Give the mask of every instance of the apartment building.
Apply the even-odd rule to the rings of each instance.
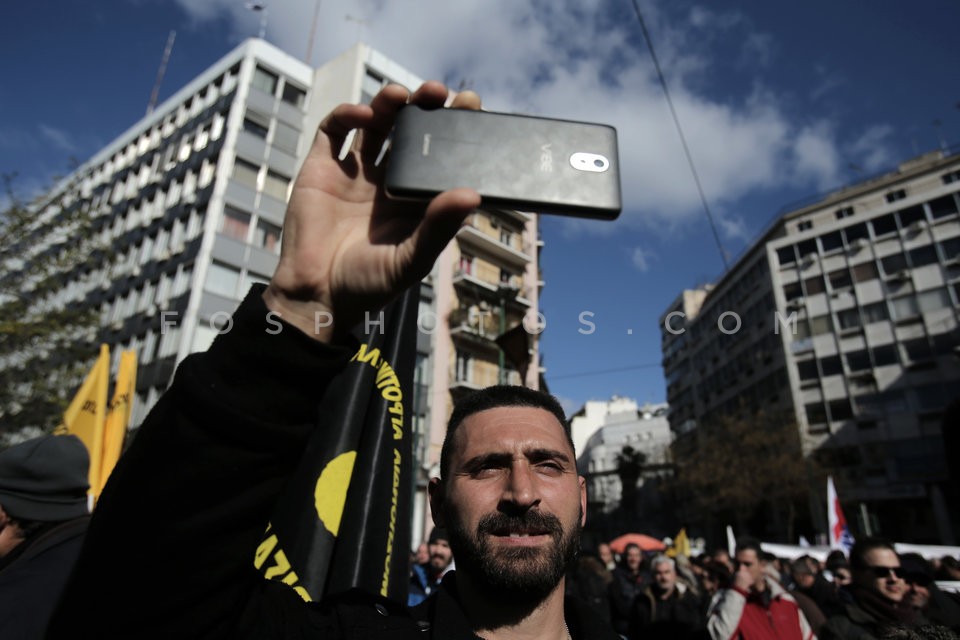
[[[757,409],[782,412],[796,422],[805,452],[834,473],[840,495],[860,532],[867,528],[907,541],[955,541],[958,514],[947,507],[947,473],[942,430],[946,406],[956,399],[960,381],[960,314],[960,157],[938,150],[903,163],[896,169],[820,197],[779,217],[718,282],[707,288],[683,293],[660,318],[671,427],[679,434],[689,433],[718,415],[748,414]]]
[[[588,493],[588,516],[598,513],[608,513],[620,505],[623,491],[619,474],[620,458],[625,446],[642,455],[644,465],[655,474],[663,474],[670,460],[669,448],[673,437],[667,417],[668,405],[664,403],[638,405],[634,399],[615,397],[608,401],[590,401],[570,419],[575,439],[578,431],[585,434],[587,424],[591,427],[582,445],[578,447],[577,465],[579,474],[586,478]]]
[[[175,366],[189,354],[207,348],[253,283],[267,281],[278,260],[283,217],[293,178],[307,153],[320,120],[339,102],[368,102],[385,83],[395,82],[415,89],[422,80],[378,52],[360,43],[316,70],[262,40],[250,39],[239,45],[91,158],[56,188],[50,201],[83,208],[94,216],[97,239],[113,251],[92,253],[90,262],[67,276],[57,302],[91,304],[101,310],[102,339],[111,345],[116,361],[121,348],[138,352],[139,371],[132,423],[138,425],[170,382]],[[505,381],[537,387],[541,374],[535,333],[511,331],[526,318],[528,327],[535,328],[540,282],[538,266],[539,242],[536,215],[512,211],[477,211],[422,284],[418,352],[413,399],[417,491],[413,539],[418,540],[428,519],[425,492],[429,469],[436,465],[452,400],[463,390]],[[38,213],[38,221],[57,216],[59,204]],[[503,350],[494,340],[507,333]]]

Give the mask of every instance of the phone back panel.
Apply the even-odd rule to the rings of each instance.
[[[486,204],[527,211],[612,219],[620,215],[621,203],[616,130],[610,126],[510,114],[452,109],[425,110],[407,106],[398,116],[389,154],[386,179],[386,190],[392,197],[427,198],[447,189],[465,187],[477,189]],[[592,165],[595,157],[607,160],[605,168]]]

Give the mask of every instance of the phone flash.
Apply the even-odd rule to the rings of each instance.
[[[604,172],[609,168],[610,164],[607,158],[601,155],[597,154],[582,152],[578,152],[570,155],[570,164],[576,170],[592,172]]]

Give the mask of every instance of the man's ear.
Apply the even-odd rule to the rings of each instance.
[[[440,478],[435,477],[430,479],[428,486],[428,492],[432,518],[435,526],[445,528],[446,524],[443,517],[443,509],[445,498],[445,488],[443,482]]]
[[[579,487],[580,491],[581,511],[581,526],[584,526],[586,522],[587,504],[587,494],[586,479],[582,476],[578,476]]]

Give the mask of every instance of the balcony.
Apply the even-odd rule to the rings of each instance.
[[[516,267],[522,268],[532,261],[532,257],[511,247],[492,236],[475,227],[467,225],[460,229],[457,237],[462,244],[483,252],[501,262]]]

